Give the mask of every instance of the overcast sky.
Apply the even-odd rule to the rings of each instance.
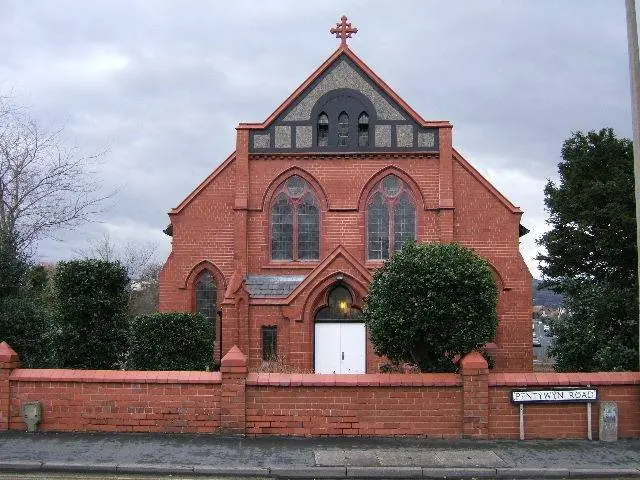
[[[359,31],[350,42],[351,49],[424,118],[452,122],[454,146],[524,213],[522,223],[532,231],[522,239],[521,252],[537,278],[536,241],[545,230],[543,188],[548,178],[555,178],[562,142],[574,131],[613,127],[621,136],[632,137],[624,0],[548,0],[284,1],[70,1],[0,0],[0,93],[11,90],[18,101],[31,107],[31,114],[46,126],[65,126],[66,141],[88,154],[109,149],[100,170],[105,191],[119,190],[111,207],[99,222],[40,242],[36,258],[48,262],[71,258],[106,231],[115,243],[156,243],[158,261],[164,261],[170,249],[170,239],[161,232],[168,223],[167,210],[176,206],[235,148],[235,126],[241,122],[262,122],[339,46],[328,31],[344,13]]]

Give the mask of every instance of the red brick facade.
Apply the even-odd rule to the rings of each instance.
[[[210,271],[217,286],[217,305],[222,317],[215,352],[217,362],[234,344],[247,354],[250,372],[262,362],[262,326],[276,326],[278,357],[293,368],[311,372],[314,368],[314,320],[316,312],[326,304],[327,292],[338,280],[352,291],[354,307],[362,307],[373,271],[382,264],[380,260],[367,260],[367,202],[370,192],[386,175],[395,175],[406,185],[415,205],[415,238],[422,242],[458,242],[475,250],[493,266],[499,289],[499,328],[494,342],[488,346],[496,361],[496,371],[530,371],[532,367],[531,326],[531,276],[519,252],[519,225],[522,212],[492,187],[452,146],[452,125],[445,121],[425,121],[404,102],[344,44],[262,124],[239,124],[235,151],[177,207],[170,211],[173,248],[160,276],[160,310],[194,311],[195,307],[195,284],[204,268]],[[313,132],[315,127],[286,123],[291,116],[325,79],[345,89],[331,72],[340,68],[352,75],[354,93],[377,100],[375,116],[380,124],[390,107],[407,125],[375,126],[375,143],[367,150],[325,150],[292,148],[306,141],[298,132]],[[320,258],[316,261],[272,261],[270,207],[275,190],[294,174],[304,179],[315,192],[320,213]],[[251,296],[246,284],[247,275],[304,275],[304,280],[284,297]],[[376,373],[381,361],[367,345],[366,373]],[[278,127],[289,133],[290,151],[275,147],[287,145],[287,136],[280,140]],[[260,151],[259,134],[271,144]],[[410,130],[410,138],[401,143],[400,134]],[[385,144],[384,131],[392,132],[389,143]],[[379,93],[370,94],[369,87]]]
[[[25,402],[39,401],[42,406],[42,423],[37,427],[43,431],[216,433],[245,433],[251,435],[344,436],[421,436],[445,438],[519,439],[519,406],[510,401],[511,391],[517,389],[546,389],[589,386],[598,390],[599,399],[592,404],[592,438],[597,439],[600,401],[615,401],[618,409],[618,434],[620,438],[640,438],[640,372],[580,373],[563,374],[549,373],[488,373],[486,361],[475,352],[462,359],[461,374],[374,374],[352,375],[278,374],[248,373],[245,356],[235,346],[222,361],[221,372],[159,372],[20,369],[16,354],[5,344],[0,344],[0,430],[26,430],[20,411]],[[588,438],[587,404],[526,404],[524,411],[524,438]]]

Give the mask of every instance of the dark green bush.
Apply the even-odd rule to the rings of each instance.
[[[66,368],[95,369],[111,369],[123,367],[128,348],[128,321],[127,317],[128,299],[127,287],[129,279],[125,269],[121,264],[98,260],[79,260],[59,263],[54,278],[54,284],[56,300],[56,313],[55,318],[57,326],[56,351],[59,366]]]
[[[497,329],[497,288],[489,264],[472,251],[458,244],[424,244],[408,243],[375,273],[363,313],[369,328],[371,340],[377,354],[387,356],[392,362],[416,365],[422,371],[457,371],[455,359],[474,350],[481,350],[484,345],[493,340]]]
[[[22,297],[6,297],[0,300],[0,342],[6,341],[18,354],[24,368],[45,368],[50,366],[51,355],[50,322],[50,313],[37,299]]]
[[[213,326],[210,320],[200,314],[180,312],[141,314],[131,320],[131,348],[128,365],[129,369],[148,370],[198,370],[213,369]]]

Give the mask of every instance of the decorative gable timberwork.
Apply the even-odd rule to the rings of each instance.
[[[396,151],[418,151],[437,152],[439,148],[439,133],[437,127],[426,127],[418,123],[371,78],[356,63],[347,53],[343,52],[303,91],[266,128],[252,131],[249,144],[250,153],[312,152],[316,153]],[[324,113],[328,119],[327,137],[325,146],[319,139],[318,119]],[[367,115],[366,140],[362,141],[359,119],[363,113]],[[341,142],[339,128],[347,128],[349,140]],[[347,127],[338,125],[344,113],[349,122]]]

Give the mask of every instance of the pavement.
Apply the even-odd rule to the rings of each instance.
[[[45,472],[83,473],[120,475],[133,474],[156,478],[172,476],[211,478],[229,477],[258,478],[489,478],[640,478],[640,439],[606,443],[594,441],[543,441],[535,440],[513,441],[442,440],[418,438],[313,438],[269,437],[255,438],[202,435],[97,434],[85,433],[43,433],[1,432],[0,437],[0,476],[13,472],[27,476]]]

